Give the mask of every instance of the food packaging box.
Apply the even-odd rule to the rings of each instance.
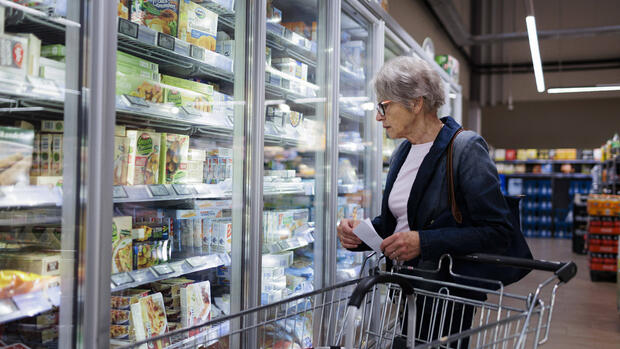
[[[150,290],[146,289],[128,289],[121,292],[115,294],[111,296],[111,308],[116,309],[124,310],[129,309],[131,304],[137,303],[141,298],[145,297],[149,294]]]
[[[157,265],[159,261],[158,254],[158,241],[146,241],[142,242],[134,241],[133,246],[133,269],[136,270],[147,268]]]
[[[40,131],[42,132],[55,133],[63,133],[64,131],[64,122],[61,120],[42,120],[41,123],[41,127]]]
[[[111,309],[111,323],[117,325],[125,325],[129,323],[130,317],[130,311],[126,310]]]
[[[206,152],[201,149],[188,149],[188,167],[187,174],[186,183],[203,183],[203,177],[204,163],[206,159]]]
[[[459,78],[459,63],[457,59],[452,56],[448,55],[437,55],[435,58],[436,63],[451,77],[458,82]]]
[[[31,177],[30,178],[30,183],[31,185],[42,186],[62,186],[63,181],[63,177],[61,176],[33,176]]]
[[[39,61],[40,66],[41,68],[45,67],[54,68],[59,71],[63,71],[63,73],[66,69],[66,63],[62,62],[52,59],[41,57]]]
[[[131,0],[117,0],[117,7],[118,17],[124,19],[129,20],[129,1]]]
[[[11,80],[23,80],[27,74],[28,68],[28,40],[25,38],[17,36],[5,34],[0,34],[0,77]]]
[[[146,339],[165,334],[168,330],[168,326],[162,293],[155,293],[155,294],[142,298],[136,303],[131,305],[131,322],[135,331],[135,337],[138,342]],[[160,349],[169,345],[168,339],[151,342],[147,345],[140,346],[140,348],[148,349],[155,348]]]
[[[505,155],[505,160],[510,161],[512,161],[516,160],[516,150],[512,149],[507,149]]]
[[[517,160],[523,161],[527,160],[527,154],[526,149],[518,149],[517,152],[517,157],[516,155]]]
[[[122,137],[114,136],[114,172],[113,185],[127,185],[127,171],[129,148],[129,139],[126,137]]]
[[[131,65],[124,63],[117,63],[117,76],[123,78],[126,76],[132,76],[154,81],[159,81],[160,77],[159,73],[135,65]]]
[[[110,338],[115,339],[119,339],[121,340],[130,338],[130,325],[119,325],[113,324],[111,325],[110,326]]]
[[[176,296],[172,297],[164,297],[164,302],[166,306],[167,309],[171,309],[180,310],[181,305],[180,304],[180,296]]]
[[[195,281],[190,279],[184,278],[171,278],[155,282],[149,285],[155,292],[159,292],[167,297],[179,297],[181,289],[182,289],[189,285],[194,283]]]
[[[127,158],[127,185],[134,185],[135,169],[136,145],[137,141],[138,131],[136,130],[128,130],[126,131],[128,147]]]
[[[117,51],[117,65],[133,66],[142,69],[156,73],[160,72],[158,64],[126,53],[121,51]]]
[[[27,72],[28,75],[37,76],[39,71],[39,62],[41,55],[41,40],[33,34],[18,34],[18,35],[27,39],[28,41]]]
[[[180,0],[179,25],[179,38],[196,46],[202,47],[211,51],[216,51],[216,42],[218,15],[202,6],[190,0]]]
[[[28,338],[28,342],[33,343],[43,344],[44,345],[52,342],[58,338],[58,326],[53,326],[45,329],[39,328],[35,325],[21,324],[17,327],[19,335],[23,338]],[[5,348],[11,348],[9,347],[2,347]]]
[[[63,172],[63,134],[53,134],[52,153],[52,165],[51,163],[52,168],[50,172],[50,176],[62,176]]]
[[[38,253],[28,253],[10,254],[6,253],[0,256],[1,265],[5,268],[19,270],[25,272],[35,273],[44,276],[55,276],[60,275],[60,254],[58,253],[36,252]]]
[[[41,173],[40,168],[41,163],[40,160],[40,135],[41,134],[37,133],[34,138],[33,145],[32,161],[32,165],[30,173],[30,176],[33,177],[40,176]],[[32,179],[31,177],[31,181],[32,183]]]
[[[189,136],[176,134],[164,134],[162,136],[162,145],[160,162],[162,166],[160,168],[160,182],[164,184],[169,184],[186,183],[188,175],[188,162],[189,140]]]
[[[149,184],[158,184],[161,135],[157,133],[149,131],[138,131],[137,136],[136,143],[129,146],[135,147],[135,165],[133,181],[132,185]]]
[[[177,37],[179,23],[178,19],[179,7],[179,0],[131,0],[131,9],[130,11],[131,21],[145,26],[162,33],[176,37]]]
[[[125,137],[126,135],[126,129],[125,125],[115,125],[115,131],[114,135],[120,137]]]
[[[179,107],[191,108],[198,111],[205,112],[211,112],[213,109],[213,86],[208,84],[203,84],[198,82],[187,80],[165,75],[163,75],[161,80],[165,87],[165,103],[171,103]]]
[[[41,57],[43,57],[55,59],[62,58],[66,57],[66,49],[65,45],[60,44],[56,44],[54,45],[43,45],[41,48]]]
[[[211,316],[211,290],[209,281],[202,282],[191,284],[180,290],[181,312],[181,322],[184,327],[190,327],[204,323],[210,320]],[[189,332],[190,337],[205,330],[205,328],[200,328]]]
[[[164,92],[159,82],[154,80],[150,80],[139,76],[127,75],[117,72],[116,87],[116,95],[126,95],[140,98],[153,103],[164,103]]]
[[[59,69],[54,67],[48,66],[40,66],[39,72],[38,76],[45,79],[52,80],[58,82],[62,85],[64,85],[65,78],[66,72],[64,69]]]
[[[134,267],[132,265],[133,261],[132,230],[132,216],[119,216],[113,218],[112,243],[112,248],[113,252],[112,259],[112,274],[131,271]]]
[[[497,148],[498,149],[495,149],[493,153],[494,155],[494,160],[497,161],[505,161],[506,159],[506,150]]]
[[[223,40],[221,41],[217,41],[216,48],[216,52],[231,59],[234,59],[234,55],[235,41],[233,40]]]
[[[272,66],[286,74],[293,76],[302,80],[307,81],[308,75],[308,66],[305,64],[295,60],[291,58],[272,58]]]
[[[202,250],[202,243],[199,239],[199,243],[195,246],[194,241],[196,236],[201,237],[203,229],[201,225],[201,221],[197,210],[175,210],[172,215],[174,230],[175,228],[175,245],[174,249],[179,258],[191,257],[195,255],[194,249]]]
[[[32,157],[34,146],[34,131],[11,127],[0,127],[0,186],[17,185],[28,185],[30,181],[30,172],[32,164]]]

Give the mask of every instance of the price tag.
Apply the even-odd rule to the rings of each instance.
[[[113,198],[126,198],[129,196],[123,187],[124,186],[114,186],[113,189]]]
[[[158,36],[157,45],[163,48],[174,51],[175,45],[175,38],[169,35],[162,33],[158,33]]]
[[[211,191],[208,186],[209,185],[203,184],[196,184],[195,183],[194,188],[198,194],[203,195],[208,195],[212,192]]]
[[[169,274],[174,273],[174,270],[167,264],[163,264],[161,265],[153,266],[152,269],[160,276]]]
[[[188,185],[184,184],[174,184],[172,185],[175,192],[179,195],[189,195],[193,194],[192,187]]]
[[[202,116],[202,113],[194,108],[189,106],[185,106],[181,108],[185,111],[185,113],[191,116],[199,117]]]
[[[147,191],[146,186],[142,185],[138,185],[136,186],[128,186],[124,187],[128,195],[129,199],[134,200],[139,200],[148,199],[150,198],[148,190]]]
[[[115,286],[119,286],[130,283],[134,282],[134,280],[130,274],[126,272],[122,272],[124,273],[120,273],[112,275],[111,278]]]
[[[165,186],[166,185],[157,184],[159,185],[148,185],[149,190],[150,190],[152,195],[158,197],[165,196],[169,196],[170,194],[168,190]]]
[[[144,107],[149,107],[148,103],[142,98],[134,96],[126,95],[123,96],[128,100],[128,101],[131,105],[135,106]]]
[[[152,279],[154,275],[150,269],[145,269],[141,270],[135,271],[132,272],[134,280],[137,282],[142,283],[148,281]]]
[[[190,57],[202,61],[204,61],[205,57],[205,49],[201,47],[193,46],[195,45],[190,45]]]
[[[188,258],[185,260],[194,268],[201,267],[207,264],[209,259],[208,256],[196,256]]]
[[[120,18],[119,19],[118,28],[118,32],[129,36],[134,38],[138,38],[139,29],[139,25],[137,23],[133,23],[127,20]]]
[[[179,273],[183,273],[184,271],[184,266],[187,264],[185,260],[181,261],[175,262],[169,264],[172,269],[176,272]]]
[[[10,314],[18,310],[11,298],[6,298],[4,299],[0,299],[0,316],[2,316]]]

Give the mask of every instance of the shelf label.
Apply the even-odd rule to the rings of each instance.
[[[147,107],[149,107],[148,103],[142,98],[125,94],[124,96],[132,106]]]
[[[112,275],[111,278],[115,286],[119,286],[130,283],[134,282],[134,280],[130,274],[126,272],[122,272],[124,273],[120,273]]]
[[[187,264],[185,260],[181,261],[175,262],[169,264],[170,267],[177,273],[183,273],[184,271],[184,266]]]
[[[0,299],[0,316],[4,316],[5,315],[10,314],[18,310],[13,301],[9,298],[4,298],[6,299]]]
[[[185,113],[191,116],[200,117],[203,115],[201,112],[192,107],[188,106],[185,106],[181,108],[185,111]]]
[[[198,194],[203,195],[209,195],[211,192],[208,185],[204,184],[196,184],[195,183],[194,188]]]
[[[120,186],[114,186],[113,189],[113,198],[126,198],[129,196],[123,187],[123,186],[118,185]]]
[[[149,190],[150,190],[152,195],[158,197],[165,196],[169,196],[170,194],[168,190],[165,185],[159,184],[156,184],[152,185],[148,185]]]
[[[169,50],[174,51],[175,45],[175,38],[169,35],[159,32],[161,33],[158,33],[157,45],[161,47]]]
[[[124,187],[127,193],[129,198],[133,200],[138,200],[147,199],[149,198],[149,194],[145,186],[143,185],[140,185],[136,186],[128,186]]]
[[[119,17],[118,32],[129,36],[134,38],[138,38],[139,29],[139,25],[137,23],[133,23],[127,20],[120,18]]]
[[[133,271],[132,273],[135,281],[141,283],[145,282],[152,279],[154,275],[150,269],[143,269],[141,270]]]
[[[161,265],[153,266],[152,269],[160,276],[169,274],[174,273],[174,270],[167,264],[163,264]]]
[[[179,195],[189,195],[193,194],[192,189],[193,188],[189,185],[183,184],[173,184],[172,186],[175,192]]]
[[[194,268],[201,267],[205,266],[209,261],[209,256],[195,256],[193,257],[187,258],[186,260],[190,266]]]
[[[192,45],[190,45],[190,57],[191,57],[198,60],[203,61],[205,60],[205,50],[204,48]]]

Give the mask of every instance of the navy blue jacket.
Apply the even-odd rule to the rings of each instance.
[[[464,131],[455,138],[453,160],[456,200],[463,217],[463,224],[457,224],[452,215],[448,197],[449,193],[446,172],[447,148],[451,139],[461,126],[453,118],[447,117],[441,119],[444,125],[423,161],[412,186],[407,205],[409,230],[420,232],[421,256],[404,263],[418,268],[435,269],[439,258],[442,254],[462,255],[473,253],[485,253],[502,254],[510,245],[510,235],[513,228],[509,218],[510,212],[506,201],[501,191],[496,168],[489,155],[487,145],[481,136],[471,131]],[[382,202],[381,215],[373,219],[374,229],[384,238],[393,234],[397,223],[388,206],[388,199],[399,171],[407,157],[412,144],[405,140],[393,153]],[[491,266],[479,265],[465,265],[455,270],[466,275],[492,277],[495,272]],[[368,246],[364,244],[355,250],[367,250]]]

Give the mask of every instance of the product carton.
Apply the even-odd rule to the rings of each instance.
[[[40,176],[50,176],[52,172],[52,154],[53,134],[40,134],[40,156],[39,154],[40,162]]]
[[[52,161],[50,175],[53,176],[62,176],[63,172],[63,134],[53,134],[52,145]]]
[[[121,137],[115,136],[114,139],[114,185],[127,185],[127,170],[129,150],[129,139],[126,137]]]
[[[28,40],[27,72],[27,74],[33,76],[37,76],[39,71],[39,62],[41,54],[41,40],[33,34],[17,34],[20,36]]]
[[[0,186],[17,185],[25,185],[29,184],[30,178],[30,172],[32,164],[32,157],[34,145],[34,131],[11,127],[0,127]]]
[[[64,45],[60,44],[57,44],[53,45],[45,45],[41,47],[41,57],[51,58],[54,59],[58,60],[58,59],[66,57],[66,48]]]
[[[160,182],[167,184],[186,183],[188,175],[188,162],[189,136],[185,135],[171,134],[162,134],[162,138],[160,175]]]
[[[206,157],[206,152],[201,149],[188,149],[188,166],[186,183],[203,183],[203,175],[204,165]]]
[[[129,18],[129,0],[117,0],[117,7],[118,17],[121,18],[128,20]]]
[[[148,27],[159,32],[176,37],[178,34],[178,26],[179,0],[131,0],[131,10],[130,14],[132,22],[135,22]]]
[[[157,133],[149,131],[138,131],[135,145],[130,145],[135,147],[135,167],[134,172],[133,185],[146,184],[158,184],[161,136]]]
[[[180,290],[181,320],[183,327],[190,327],[205,323],[211,319],[211,290],[209,281],[202,282],[191,284]],[[189,332],[190,337],[207,329],[203,327]]]
[[[157,293],[142,298],[136,303],[131,305],[131,323],[135,332],[135,337],[137,341],[145,340],[157,336],[165,334],[168,330],[168,326],[164,301],[161,293]],[[140,349],[158,349],[163,348],[169,345],[169,339],[162,339],[140,346]]]
[[[182,40],[211,51],[216,51],[216,42],[218,15],[202,6],[190,0],[180,0],[179,27],[179,38]]]
[[[42,132],[51,133],[63,133],[64,131],[64,122],[60,120],[45,120],[41,121],[41,127],[40,131]]]
[[[131,66],[142,69],[150,71],[157,73],[159,72],[159,67],[157,63],[154,63],[144,59],[125,53],[121,51],[117,51],[117,65],[124,65]]]
[[[135,171],[136,146],[138,134],[138,131],[134,130],[126,130],[128,148],[127,155],[127,185],[134,185]]]
[[[164,99],[164,96],[162,88],[158,81],[146,79],[139,76],[127,75],[117,72],[116,87],[116,95],[127,95],[140,98],[153,103],[163,103]]]
[[[115,125],[115,131],[114,135],[120,137],[125,137],[126,135],[126,129],[125,125]]]
[[[192,109],[203,112],[211,112],[213,109],[213,86],[208,84],[204,84],[192,81],[169,76],[163,75],[161,80],[165,87],[165,99],[166,103],[171,103],[179,107],[191,108]]]
[[[155,72],[151,70],[145,69],[139,66],[134,65],[130,65],[126,63],[117,63],[117,76],[119,75],[123,77],[130,76],[137,77],[149,80],[158,81],[160,80],[160,76],[158,72]]]
[[[120,216],[113,218],[112,243],[113,254],[112,257],[112,274],[123,272],[132,271],[132,262],[133,258],[132,253],[132,216]]]
[[[32,161],[32,165],[31,169],[30,176],[40,176],[41,171],[40,170],[40,134],[36,133],[35,136],[33,146]]]
[[[45,276],[55,276],[60,275],[60,253],[55,253],[37,252],[35,253],[26,253],[12,254],[6,253],[0,256],[0,263],[5,268],[19,270],[25,272],[34,273]]]
[[[3,78],[11,80],[23,80],[27,74],[28,68],[28,40],[25,38],[17,36],[5,34],[0,34],[0,78]]]
[[[302,80],[307,81],[308,75],[308,65],[295,60],[291,58],[272,58],[272,65],[279,70],[286,74],[293,76]]]

